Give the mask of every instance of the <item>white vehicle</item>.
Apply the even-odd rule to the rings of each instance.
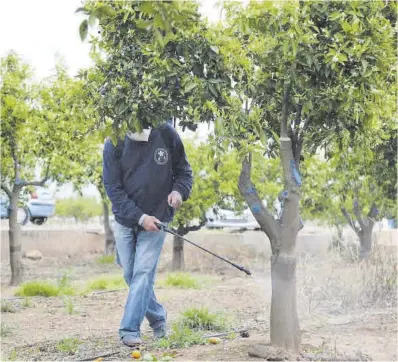
[[[26,205],[27,213],[27,218],[26,223],[28,219],[33,223],[37,225],[41,225],[50,217],[54,215],[55,211],[55,201],[52,194],[47,190],[43,188],[40,188],[31,194],[30,199]]]
[[[253,229],[257,230],[261,228],[260,227],[253,215],[250,209],[248,208],[239,213],[234,211],[217,208],[213,209],[213,208],[206,211],[206,227],[210,229],[219,228],[244,229]]]

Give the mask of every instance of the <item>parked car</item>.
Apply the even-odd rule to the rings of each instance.
[[[37,225],[42,225],[47,219],[49,217],[53,216],[55,212],[55,201],[51,193],[47,190],[43,188],[39,188],[29,196],[29,200],[24,208],[18,208],[17,220],[19,224],[24,225],[30,220],[33,223]],[[0,195],[0,214],[2,219],[8,219],[10,211],[10,202],[7,196]]]
[[[9,202],[8,198],[4,196],[0,196],[0,215],[1,219],[7,219],[9,214]]]
[[[37,225],[41,225],[50,217],[54,215],[55,211],[55,201],[52,194],[45,188],[38,189],[30,195],[30,199],[27,204],[27,208],[29,220],[33,223]]]
[[[10,210],[10,202],[7,196],[0,195],[0,215],[1,219],[7,219],[9,218]],[[20,224],[24,225],[27,223],[28,219],[28,213],[26,208],[18,208],[17,217],[17,222]]]
[[[243,211],[239,213],[229,210],[222,209],[218,208],[219,209],[209,209],[206,213],[206,227],[210,229],[220,228],[243,229],[252,229],[256,230],[260,229],[260,225],[257,222],[252,213],[248,208]]]

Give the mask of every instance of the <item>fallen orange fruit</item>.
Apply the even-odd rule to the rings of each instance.
[[[140,359],[141,357],[141,352],[138,350],[134,350],[131,354],[132,358],[136,359]]]
[[[222,341],[221,340],[220,338],[212,337],[213,338],[209,338],[209,342],[212,344],[218,344]]]

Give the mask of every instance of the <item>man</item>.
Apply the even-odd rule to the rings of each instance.
[[[156,222],[168,223],[173,220],[174,213],[189,196],[192,189],[192,171],[187,159],[182,142],[176,131],[170,124],[166,123],[156,128],[147,128],[141,133],[130,133],[115,147],[109,139],[105,142],[103,154],[103,179],[105,188],[112,205],[112,210],[115,216],[114,230],[118,263],[123,268],[125,281],[129,286],[129,292],[119,331],[119,335],[125,345],[134,346],[142,343],[140,336],[140,327],[145,316],[154,330],[154,338],[163,338],[166,334],[166,310],[156,299],[153,289],[157,265],[165,237],[164,231],[159,231]]]

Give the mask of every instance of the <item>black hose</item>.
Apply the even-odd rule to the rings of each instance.
[[[251,272],[247,269],[228,260],[212,252],[181,236],[169,228],[165,225],[161,223],[155,223],[156,225],[159,229],[169,233],[180,238],[185,241],[210,254],[223,261],[229,264],[243,272],[247,274],[247,275],[251,275]]]

